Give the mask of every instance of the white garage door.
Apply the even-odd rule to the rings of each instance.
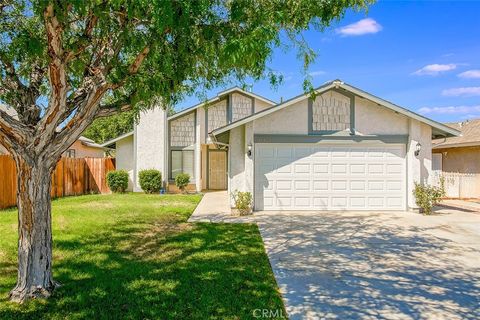
[[[405,145],[390,144],[372,145],[342,146],[303,144],[269,144],[257,143],[255,147],[255,210],[404,210],[406,206],[406,184]]]

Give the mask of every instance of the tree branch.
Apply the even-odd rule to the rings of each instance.
[[[3,136],[5,140],[9,142],[9,144],[14,145],[20,145],[26,141],[26,133],[31,133],[31,130],[22,123],[14,118],[6,112],[0,109],[0,136]]]
[[[87,48],[91,45],[92,35],[94,29],[98,21],[98,17],[94,15],[90,9],[83,33],[81,37],[74,46],[77,49],[74,51],[69,51],[64,59],[66,63],[70,62],[72,60],[83,52]]]
[[[141,66],[141,65],[148,54],[150,50],[150,46],[146,46],[137,56],[132,64],[130,65],[129,70],[129,74],[131,75],[136,74]]]
[[[44,116],[37,127],[42,132],[51,137],[55,132],[58,122],[66,108],[67,93],[68,89],[66,71],[66,67],[64,59],[64,51],[62,41],[62,37],[63,29],[55,14],[54,7],[51,3],[46,8],[44,12],[44,20],[47,39],[47,52],[50,59],[48,67],[49,79],[51,87],[51,92],[49,100],[49,106]]]

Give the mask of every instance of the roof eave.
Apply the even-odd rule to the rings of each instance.
[[[208,105],[215,103],[219,101],[226,95],[233,92],[239,92],[243,94],[248,95],[252,97],[260,100],[273,106],[277,104],[276,102],[268,99],[252,92],[248,92],[236,86],[231,88],[230,88],[220,92],[214,97],[205,101],[188,108],[180,111],[166,118],[168,121],[173,120],[179,117],[195,110],[200,107]]]
[[[101,144],[100,145],[100,146],[104,147],[108,147],[107,146],[117,142],[118,141],[123,139],[129,136],[134,134],[134,131],[129,131],[131,132],[128,132],[115,138]]]

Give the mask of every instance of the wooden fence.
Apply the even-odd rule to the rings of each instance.
[[[62,158],[58,163],[52,175],[52,186],[51,193],[52,197],[59,197],[92,193],[109,193],[110,191],[106,183],[106,173],[115,169],[115,163],[113,158]],[[17,179],[15,164],[11,156],[5,155],[0,155],[0,209],[10,207],[16,205]]]

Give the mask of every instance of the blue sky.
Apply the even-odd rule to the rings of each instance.
[[[480,15],[480,2],[457,2],[430,1],[420,2],[380,1],[370,7],[368,13],[349,11],[343,19],[322,33],[312,30],[304,33],[309,45],[319,54],[310,69],[314,86],[318,86],[327,81],[339,78],[346,82],[385,99],[439,121],[443,122],[464,120],[470,118],[480,118]],[[284,75],[284,83],[277,89],[272,88],[266,79],[253,84],[253,91],[278,102],[282,96],[285,100],[301,93],[303,79],[301,63],[296,57],[296,51],[284,52],[278,49],[267,66]],[[188,97],[177,106],[177,110],[193,105],[199,101],[197,97]],[[209,97],[214,95],[223,88],[209,91]]]

